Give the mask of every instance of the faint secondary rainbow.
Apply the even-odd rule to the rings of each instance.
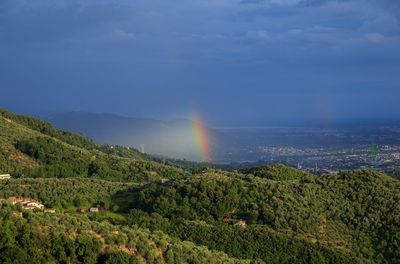
[[[192,126],[193,134],[196,146],[200,159],[205,162],[209,162],[211,161],[210,148],[209,136],[208,135],[207,130],[202,120],[197,114],[193,114],[192,119]]]

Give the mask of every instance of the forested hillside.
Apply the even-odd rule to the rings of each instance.
[[[334,175],[293,180],[276,181],[243,174],[232,175],[215,172],[189,179],[170,182],[166,184],[151,184],[135,189],[130,193],[131,207],[129,218],[133,223],[140,221],[142,225],[155,230],[159,230],[226,252],[232,256],[242,258],[271,260],[275,263],[287,261],[290,263],[311,261],[335,263],[352,262],[385,262],[394,263],[400,259],[400,182],[388,176],[370,171],[355,171]],[[244,219],[248,225],[245,229],[239,229],[223,223],[225,218]],[[156,215],[160,220],[154,221]]]
[[[0,263],[241,263],[400,263],[400,181],[375,171],[361,170],[317,177],[280,164],[236,171],[206,168],[201,164],[170,160],[140,154],[136,150],[118,146],[103,146],[76,134],[60,131],[39,120],[0,111],[0,174],[9,172],[13,178],[0,180]],[[33,199],[43,204],[47,211],[40,209],[29,210],[20,204],[13,204],[16,198]]]
[[[100,222],[89,220],[85,215],[57,214],[46,214],[39,212],[24,211],[21,215],[19,209],[3,203],[0,207],[0,263],[7,263],[130,263],[246,263],[246,261],[235,260],[220,252],[213,252],[204,247],[199,247],[192,243],[179,241],[159,232],[152,233],[145,229],[113,225],[105,221]]]
[[[31,117],[11,114],[3,110],[0,114],[0,164],[3,173],[10,173],[15,177],[94,177],[112,180],[123,180],[146,181],[164,178],[177,178],[182,177],[186,174],[182,169],[158,163],[149,159],[150,156],[138,154],[134,149],[126,149],[130,156],[123,155],[119,152],[107,154],[106,149],[113,149],[113,146],[101,146],[82,136],[54,129],[51,125]]]

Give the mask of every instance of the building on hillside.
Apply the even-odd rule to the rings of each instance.
[[[29,201],[32,199],[27,198],[23,198],[11,197],[10,199],[12,204],[15,205],[15,204],[19,204],[23,202]]]
[[[36,209],[34,208],[40,209],[44,209],[44,205],[37,201],[31,201],[29,202],[28,202],[24,204],[23,205],[25,209]]]
[[[44,209],[44,205],[39,201],[29,198],[21,198],[13,197],[12,196],[11,201],[13,205],[20,204],[25,209],[31,210],[36,209]]]
[[[244,220],[240,220],[238,221],[233,224],[234,226],[245,227],[246,226],[246,222]]]
[[[11,179],[11,175],[9,174],[0,174],[0,180]]]
[[[170,181],[168,180],[170,179],[163,178],[162,180],[161,178],[161,183],[164,184]]]
[[[95,213],[99,212],[99,208],[95,207],[93,207],[89,209],[90,212]]]
[[[233,224],[235,226],[244,227],[246,226],[246,222],[243,220],[242,219],[240,220],[229,218],[223,218],[223,222],[226,223]]]
[[[53,214],[57,211],[53,208],[46,208],[45,210],[44,208],[44,213],[51,213]]]
[[[86,212],[87,209],[82,207],[80,209],[79,207],[79,212],[82,213]]]

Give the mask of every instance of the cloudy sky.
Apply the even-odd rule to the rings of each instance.
[[[187,117],[194,110],[212,123],[251,121],[322,119],[320,120],[398,118],[400,113],[400,5],[399,0],[130,0],[0,0],[0,105],[13,111],[36,114],[45,114],[70,111],[110,112],[129,116],[162,118]]]

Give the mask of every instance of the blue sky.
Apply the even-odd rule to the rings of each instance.
[[[400,109],[400,23],[400,3],[396,0],[180,0],[137,0],[131,1],[87,0],[1,0],[0,8],[0,105],[14,111],[37,114],[72,111],[108,112],[132,116],[140,116],[160,118],[187,117],[194,110],[211,123],[238,122],[245,121],[264,122],[270,120],[303,120],[314,119],[329,120],[358,118],[365,119],[399,118]]]

